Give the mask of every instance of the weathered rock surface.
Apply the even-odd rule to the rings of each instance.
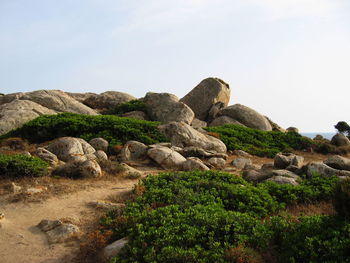
[[[54,110],[58,112],[70,112],[79,114],[96,115],[98,114],[94,110],[79,102],[74,99],[62,91],[58,90],[40,90],[36,91],[25,93],[18,99],[25,100],[29,100],[37,103],[49,109]]]
[[[106,152],[107,152],[109,143],[108,142],[108,141],[102,138],[94,138],[90,140],[89,143],[96,151],[100,150]]]
[[[222,80],[217,78],[207,78],[202,81],[192,90],[185,96],[180,100],[191,108],[195,114],[196,118],[205,121],[212,106],[218,102],[222,102],[226,106],[228,105],[230,98],[230,90],[229,85]]]
[[[243,169],[246,165],[251,165],[252,163],[252,161],[250,159],[241,157],[239,157],[237,158],[232,161],[232,165],[237,168],[239,169]]]
[[[272,127],[269,122],[264,116],[252,109],[246,106],[240,104],[236,104],[231,106],[230,106],[223,109],[219,111],[218,116],[227,116],[238,121],[239,122],[248,127],[265,131],[271,131]]]
[[[207,151],[214,151],[220,153],[226,153],[226,147],[224,143],[218,139],[208,135],[202,133],[194,129],[186,123],[182,122],[171,122],[171,123],[159,126],[159,130],[168,138],[171,140],[172,145],[184,148],[185,147],[193,146],[196,147],[201,148]]]
[[[194,118],[194,114],[190,107],[183,103],[179,101],[179,100],[175,95],[167,93],[154,93],[148,92],[144,99],[145,105],[146,103],[147,112],[150,118],[155,121],[159,121],[163,123],[166,123],[174,121],[182,121],[188,124],[191,124]]]
[[[125,207],[125,204],[123,203],[115,203],[107,201],[101,200],[96,200],[88,203],[89,206],[99,209],[104,209],[108,210],[115,209],[121,209]]]
[[[57,167],[53,172],[54,175],[73,178],[94,178],[102,176],[102,171],[100,166],[97,161],[93,160],[87,160],[85,155],[80,157],[82,158],[71,161],[70,161]]]
[[[107,91],[100,94],[92,94],[86,98],[83,102],[86,105],[94,109],[111,109],[120,104],[128,102],[132,100],[135,100],[136,98],[126,93],[114,91]]]
[[[302,156],[298,156],[294,154],[290,153],[279,153],[275,155],[274,160],[274,165],[275,167],[280,169],[284,169],[291,165],[301,168],[303,164],[304,159]]]
[[[263,181],[271,177],[272,176],[271,174],[266,172],[267,171],[259,170],[244,170],[243,173],[243,178],[248,181],[251,182],[258,183]]]
[[[107,155],[104,151],[99,150],[94,153],[94,154],[96,158],[96,160],[99,164],[103,163],[108,160],[108,156]]]
[[[143,172],[140,171],[124,163],[122,163],[121,166],[123,167],[123,171],[122,173],[130,178],[138,178],[142,176],[143,176]]]
[[[187,159],[177,152],[169,148],[161,146],[156,146],[156,147],[149,149],[147,153],[149,157],[155,161],[161,166],[166,169],[177,169],[181,170],[185,161]]]
[[[118,255],[121,250],[128,242],[128,238],[126,237],[109,244],[101,251],[100,257],[103,262],[104,262]]]
[[[56,155],[59,159],[66,162],[70,160],[73,156],[78,155],[93,154],[96,150],[89,144],[84,140],[80,138],[68,137],[62,137],[53,141],[46,149]]]
[[[332,168],[325,164],[321,162],[312,162],[307,165],[307,170],[306,172],[308,176],[312,176],[315,174],[319,174],[319,175],[327,177],[332,176],[350,176],[350,171],[343,170],[339,170]]]
[[[49,243],[51,244],[58,243],[62,243],[76,236],[80,233],[80,230],[78,226],[71,224],[63,224],[51,230],[46,232],[48,239]]]
[[[118,156],[118,159],[122,161],[142,160],[145,160],[143,159],[147,158],[147,154],[148,146],[140,142],[136,141],[128,141],[123,147],[120,152]]]
[[[349,146],[350,144],[350,140],[344,135],[340,133],[338,133],[332,137],[331,142],[333,145],[338,146]]]
[[[216,168],[220,169],[224,168],[226,164],[226,160],[223,158],[213,157],[208,160],[208,162],[209,164]]]
[[[234,154],[238,156],[244,157],[248,158],[252,156],[248,153],[242,150],[234,150],[233,153]]]
[[[56,111],[51,110],[36,103],[28,100],[14,100],[10,102],[0,105],[0,135],[7,133],[13,129],[21,127],[25,123],[38,117],[44,114],[56,114]]]
[[[287,130],[287,132],[290,132],[299,133],[299,129],[295,127],[288,127]]]
[[[221,126],[227,124],[234,124],[244,126],[246,125],[244,125],[238,121],[228,116],[220,116],[216,118],[211,122],[210,122],[209,126]]]
[[[130,111],[132,112],[127,112],[121,115],[123,117],[132,118],[142,120],[150,120],[148,116],[145,112],[141,111]]]
[[[38,147],[40,148],[37,148],[35,153],[38,157],[47,162],[52,166],[56,166],[57,165],[59,160],[58,160],[57,156],[46,149],[42,147]]]
[[[79,174],[84,178],[96,178],[102,176],[102,171],[100,166],[97,161],[91,160],[87,160],[85,161],[79,165]]]
[[[51,230],[57,227],[62,225],[63,224],[61,220],[51,220],[43,219],[37,226],[38,228],[44,232],[50,231]]]
[[[176,148],[178,148],[176,151],[178,152],[185,157],[190,157],[209,158],[215,157],[220,158],[227,159],[227,154],[223,153],[218,153],[214,151],[207,151],[203,149],[198,147],[197,147],[192,146],[183,148],[179,147]],[[172,147],[175,151],[175,149],[174,146]]]
[[[189,157],[183,164],[183,168],[181,168],[185,171],[189,171],[198,170],[203,171],[210,170],[199,158],[195,157]]]
[[[335,169],[344,170],[350,171],[350,159],[348,158],[343,157],[338,155],[332,155],[334,156],[330,156],[324,163],[329,166]]]
[[[191,124],[192,127],[196,129],[207,127],[207,123],[204,121],[202,121],[196,118],[194,118]]]

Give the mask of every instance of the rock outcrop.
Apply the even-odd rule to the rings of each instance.
[[[0,105],[0,136],[16,128],[20,127],[27,122],[32,120],[44,114],[56,114],[56,111],[51,110],[36,103],[28,100],[13,100],[13,101]]]
[[[207,78],[202,81],[191,91],[180,100],[191,108],[195,114],[196,118],[205,121],[207,120],[208,114],[213,105],[218,102],[222,102],[226,106],[228,105],[230,98],[230,90],[229,85],[222,80],[217,78]]]
[[[186,158],[177,152],[167,147],[156,145],[156,146],[148,150],[148,156],[165,169],[172,169],[181,170],[183,166],[184,162],[186,162]]]
[[[230,106],[223,109],[219,111],[218,116],[227,116],[239,122],[248,127],[265,131],[271,131],[272,127],[269,122],[264,116],[252,109],[246,106],[240,104],[237,104]]]
[[[345,135],[341,133],[338,133],[332,137],[331,142],[333,145],[338,146],[350,146],[350,141]]]
[[[108,91],[100,94],[92,94],[83,100],[83,103],[93,109],[111,109],[120,104],[128,102],[132,100],[135,100],[136,98],[126,93],[114,91]]]
[[[150,118],[155,121],[159,121],[163,123],[166,123],[174,121],[182,121],[188,124],[191,124],[194,118],[194,114],[190,107],[183,103],[179,101],[179,100],[175,95],[167,93],[154,93],[148,92],[144,99],[145,105],[146,103],[147,112]]]
[[[186,123],[182,122],[171,122],[171,123],[159,126],[160,131],[171,141],[172,145],[184,148],[184,147],[188,147],[192,146],[204,149],[206,151],[214,151],[218,153],[226,153],[226,145],[220,140],[216,138],[202,133],[194,129]]]

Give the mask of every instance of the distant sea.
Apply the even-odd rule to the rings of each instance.
[[[318,135],[318,134],[323,136],[325,138],[331,140],[334,135],[336,134],[335,132],[327,133],[321,133],[323,132],[318,133],[314,132],[315,133],[301,133],[301,135],[308,137],[312,139],[317,135]]]

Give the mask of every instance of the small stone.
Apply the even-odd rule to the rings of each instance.
[[[5,216],[3,212],[2,214],[0,211],[0,220],[4,219]]]
[[[45,219],[41,221],[37,226],[38,228],[44,232],[50,231],[51,230],[63,224],[62,223],[60,220],[49,220]]]
[[[78,235],[80,231],[79,227],[75,226],[77,225],[69,224],[63,224],[59,226],[50,231],[46,232],[48,238],[48,242],[51,244],[56,243],[62,243]]]
[[[125,204],[121,203],[116,203],[100,200],[96,200],[88,203],[88,205],[94,207],[94,208],[103,209],[120,209],[125,207]]]
[[[29,188],[26,190],[26,194],[30,195],[35,194],[41,193],[45,191],[47,191],[47,187],[41,186],[39,187],[33,188]]]
[[[248,164],[252,164],[252,161],[250,159],[246,158],[239,157],[237,158],[232,161],[232,165],[237,168],[242,169]]]
[[[97,151],[101,150],[102,151],[106,152],[108,149],[108,145],[109,145],[108,141],[102,138],[94,138],[89,141],[89,144]]]
[[[225,167],[226,163],[225,159],[221,158],[213,157],[209,159],[208,162],[208,163],[212,165],[216,168],[220,168],[220,169],[224,167]]]
[[[9,191],[15,194],[19,193],[19,191],[20,193],[22,189],[23,188],[17,185],[13,182],[12,181],[10,185],[8,185],[8,187]]]
[[[126,237],[112,243],[108,245],[102,250],[101,254],[102,260],[107,260],[118,255],[122,248],[128,243],[128,239]]]

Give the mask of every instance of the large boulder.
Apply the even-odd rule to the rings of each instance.
[[[335,155],[331,156],[326,160],[323,162],[327,165],[335,169],[344,170],[350,171],[350,159],[348,158],[343,157],[338,155]]]
[[[158,145],[148,150],[148,156],[156,162],[162,167],[165,169],[173,169],[180,170],[183,168],[183,164],[186,162],[186,158],[177,152],[167,147],[163,147],[163,146]]]
[[[341,133],[338,133],[332,137],[331,142],[333,145],[338,146],[350,146],[350,141],[346,136]]]
[[[107,152],[109,144],[108,141],[103,138],[99,137],[98,138],[94,138],[89,141],[89,143],[96,151],[100,150],[106,152]]]
[[[93,147],[84,140],[80,138],[68,137],[62,137],[53,141],[47,148],[47,150],[51,152],[57,156],[61,161],[65,161],[66,162],[70,160],[76,156],[82,156],[88,154],[94,154],[96,151]]]
[[[188,147],[192,146],[204,149],[206,151],[214,151],[220,153],[226,153],[227,149],[225,144],[220,140],[216,138],[202,133],[196,130],[189,125],[183,122],[171,122],[171,123],[159,126],[159,130],[168,138],[171,140],[172,145],[184,148],[184,147]]]
[[[21,127],[25,123],[34,119],[44,114],[56,114],[56,112],[40,105],[34,102],[26,100],[14,100],[10,102],[0,105],[0,136],[8,132],[13,129]]]
[[[209,126],[221,126],[227,124],[234,124],[244,126],[243,124],[232,118],[227,116],[220,116],[216,118],[211,122],[210,122]]]
[[[73,160],[63,164],[59,166],[53,171],[53,175],[72,178],[94,178],[101,177],[102,175],[102,171],[100,165],[94,160],[87,160],[86,157],[81,157],[81,159]]]
[[[219,111],[218,116],[227,116],[232,118],[239,122],[248,127],[265,131],[271,131],[272,127],[268,120],[262,115],[254,110],[246,106],[240,104],[236,104],[231,106],[230,106],[223,109]]]
[[[155,121],[159,121],[163,123],[167,123],[173,121],[182,121],[188,124],[191,124],[194,118],[194,114],[190,107],[183,103],[179,101],[179,100],[175,95],[167,93],[154,93],[148,92],[144,99],[145,105],[146,103],[147,112],[150,118]]]
[[[135,100],[136,98],[126,93],[114,91],[109,91],[99,94],[92,94],[86,98],[83,102],[86,105],[94,109],[110,109],[120,104],[128,102],[132,100]]]
[[[97,115],[97,114],[94,110],[79,102],[74,99],[62,91],[58,90],[39,90],[37,91],[29,92],[24,94],[20,99],[23,100],[29,100],[37,103],[47,108],[54,110],[58,112],[68,112],[80,114]]]
[[[336,176],[342,177],[345,176],[350,176],[350,171],[342,170],[338,170],[330,167],[322,162],[312,162],[307,165],[307,169],[306,172],[308,176],[312,176],[315,174],[317,174],[325,177]]]
[[[189,106],[194,112],[196,117],[201,120],[207,120],[208,114],[214,104],[218,102],[222,102],[226,106],[228,105],[230,98],[230,90],[229,85],[222,80],[218,78],[207,78],[202,81],[192,90],[180,100],[182,102]]]

